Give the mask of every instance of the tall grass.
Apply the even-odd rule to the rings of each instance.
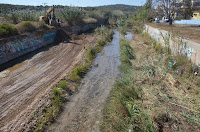
[[[20,20],[23,21],[38,21],[39,19],[39,14],[35,13],[26,12],[28,13],[25,12],[23,13],[22,13],[18,16],[20,16]]]
[[[154,127],[152,121],[149,116],[145,113],[142,107],[140,102],[141,98],[141,94],[140,89],[136,88],[134,85],[133,80],[132,82],[134,75],[133,68],[131,60],[135,58],[135,55],[133,54],[133,50],[130,45],[130,42],[126,40],[120,40],[120,44],[121,56],[122,64],[120,68],[121,68],[123,73],[123,77],[121,79],[117,80],[111,91],[110,99],[109,100],[104,110],[104,120],[102,124],[102,129],[108,131],[150,131],[150,132],[154,131]]]
[[[84,25],[84,21],[83,20],[84,16],[82,15],[84,15],[84,11],[79,8],[72,7],[68,7],[70,8],[67,8],[61,11],[60,12],[61,15],[66,22],[68,22],[69,25]]]
[[[105,41],[110,42],[112,40],[113,36],[113,30],[110,28],[103,26],[95,29],[95,33],[101,35],[101,41]],[[103,42],[102,45],[104,45]]]
[[[167,34],[167,36],[162,35],[162,38],[163,36],[165,46],[162,46],[161,43],[160,43],[155,40],[147,33],[143,33],[140,35],[145,44],[151,45],[155,50],[157,53],[161,54],[165,54],[164,59],[165,57],[165,64],[164,64],[168,69],[169,67],[169,62],[173,63],[173,64],[170,70],[177,71],[181,77],[183,74],[183,76],[188,77],[192,76],[194,71],[192,65],[193,65],[186,55],[178,54],[172,54],[171,51],[169,42],[170,40],[170,34]]]
[[[22,11],[18,11],[16,12],[15,12],[7,14],[3,14],[3,17],[7,19],[7,20],[13,22],[11,23],[16,24],[22,21],[37,21],[39,20],[39,16],[45,15],[43,13],[34,11],[35,12],[26,11],[28,12]]]

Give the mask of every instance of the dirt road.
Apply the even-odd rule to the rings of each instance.
[[[98,55],[96,60],[95,60],[94,64],[98,63],[98,67],[93,67],[91,71],[88,73],[83,81],[84,83],[81,88],[79,92],[72,97],[71,97],[70,101],[66,104],[63,112],[62,113],[53,125],[49,127],[47,131],[54,131],[58,132],[71,131],[99,131],[99,122],[101,121],[102,117],[102,111],[108,97],[113,84],[114,84],[115,80],[120,74],[118,67],[121,64],[120,59],[120,47],[119,42],[120,40],[118,31],[115,31],[112,43],[106,47],[105,47],[103,51],[105,53],[102,55]]]
[[[53,46],[35,55],[31,58],[1,72],[3,76],[1,76],[0,81],[0,131],[18,131],[17,127],[23,125],[21,123],[25,122],[27,118],[33,110],[37,108],[37,104],[41,103],[43,97],[45,92],[46,91],[62,78],[68,74],[74,67],[78,62],[80,62],[83,57],[84,50],[82,50],[84,46],[86,47],[90,45],[91,43],[95,43],[97,39],[96,36],[89,34],[91,35],[81,35],[75,38],[78,38],[69,43],[62,43]]]

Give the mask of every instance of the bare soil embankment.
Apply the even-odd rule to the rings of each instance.
[[[43,51],[32,56],[32,58],[26,60],[12,67],[8,68],[3,71],[5,76],[5,77],[0,78],[0,131],[19,131],[20,127],[24,127],[28,128],[29,122],[32,112],[40,106],[40,107],[48,100],[46,95],[52,86],[54,85],[64,77],[69,74],[72,69],[83,59],[85,52],[84,48],[89,46],[93,43],[95,43],[97,39],[97,35],[88,34],[84,35],[74,36],[70,42],[62,42],[67,39],[61,39],[64,37],[70,37],[68,36],[63,36],[63,31],[58,32],[55,42],[60,43],[53,46]]]

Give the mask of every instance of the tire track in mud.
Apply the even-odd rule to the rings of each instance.
[[[117,68],[121,65],[120,56],[120,39],[119,32],[115,30],[114,33],[113,40],[111,44],[104,48],[103,52],[104,54],[102,55],[98,54],[96,59],[94,63],[98,63],[98,67],[93,67],[90,72],[88,72],[83,80],[83,83],[80,90],[76,94],[71,97],[68,103],[66,103],[64,110],[58,118],[46,131],[56,132],[75,131],[99,131],[99,124],[102,119],[102,115],[103,109],[109,96],[111,88],[114,83],[116,78],[121,75],[120,74],[120,70]]]

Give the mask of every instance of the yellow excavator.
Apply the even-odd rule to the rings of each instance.
[[[54,4],[53,6],[49,8],[46,12],[46,16],[40,16],[39,21],[43,21],[47,24],[53,26],[58,26],[59,25],[56,20],[55,13]]]

